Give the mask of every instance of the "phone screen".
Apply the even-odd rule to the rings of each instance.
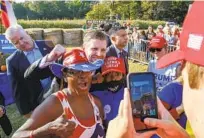
[[[131,99],[132,103],[132,110],[135,123],[135,127],[136,131],[143,131],[155,129],[156,128],[151,128],[145,125],[143,122],[146,117],[154,118],[158,118],[157,102],[155,82],[154,74],[152,73],[146,72],[148,73],[130,73],[128,76],[128,86],[130,90]]]

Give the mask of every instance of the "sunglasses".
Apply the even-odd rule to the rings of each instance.
[[[65,68],[62,69],[64,75],[68,77],[68,76],[71,77],[75,77],[73,76],[78,77],[79,77],[83,74],[81,73],[85,73],[90,74],[88,73],[92,74],[91,70],[90,72],[79,71],[71,69]]]
[[[157,52],[161,52],[162,48],[150,48],[149,51],[153,53],[157,51]]]

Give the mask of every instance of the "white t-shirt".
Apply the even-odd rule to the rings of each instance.
[[[157,91],[158,92],[160,91],[162,87],[163,87],[168,83],[176,79],[176,68],[178,67],[179,63],[176,63],[169,66],[165,68],[161,69],[157,69],[156,66],[157,60],[151,60],[149,63],[148,68],[148,72],[153,72],[155,74],[155,78]]]

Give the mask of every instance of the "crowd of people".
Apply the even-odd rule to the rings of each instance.
[[[147,32],[141,32],[141,35],[137,33],[137,28],[132,29],[134,30],[130,37],[127,26],[125,26],[115,28],[108,24],[101,25],[99,30],[94,30],[87,32],[84,36],[82,47],[68,50],[58,43],[55,47],[51,41],[43,41],[33,40],[20,25],[11,26],[5,31],[6,38],[18,49],[6,59],[7,69],[7,74],[10,80],[16,105],[20,114],[28,120],[13,134],[12,138],[44,138],[48,137],[73,138],[96,138],[100,137],[115,138],[144,138],[149,137],[174,138],[191,138],[186,130],[186,123],[188,118],[196,137],[200,138],[204,137],[204,134],[202,130],[204,109],[198,107],[203,104],[203,84],[204,62],[202,59],[204,48],[204,30],[202,26],[204,22],[203,14],[200,14],[204,6],[204,2],[194,2],[184,22],[182,33],[172,33],[168,24],[163,28],[168,33],[164,33],[162,26],[158,26],[158,33],[155,33],[150,25]],[[144,118],[144,124],[150,127],[156,127],[156,130],[139,133],[135,132],[135,126],[140,125],[133,119],[130,94],[127,88],[126,77],[129,72],[128,59],[128,53],[125,49],[130,39],[137,41],[140,35],[149,41],[148,51],[155,57],[149,63],[147,71],[155,74],[156,84],[158,113],[160,118]],[[175,44],[180,38],[180,49],[172,52],[168,53],[167,45]]]

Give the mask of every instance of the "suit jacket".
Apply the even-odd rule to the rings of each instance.
[[[108,47],[106,53],[106,57],[115,56],[113,57],[118,57],[116,50],[114,45],[112,45]],[[126,75],[127,75],[129,71],[128,58],[128,54],[125,50],[123,51],[125,59],[124,57],[124,59],[126,70]]]
[[[24,74],[24,78],[26,79],[39,80],[44,79],[50,77],[52,78],[52,82],[50,87],[48,91],[46,93],[45,91],[42,97],[44,98],[42,100],[46,99],[48,96],[55,92],[59,91],[61,86],[63,85],[63,88],[67,86],[67,82],[66,84],[63,80],[62,82],[63,79],[58,78],[54,76],[49,67],[50,66],[48,66],[44,68],[40,68],[39,66],[41,62],[42,58],[38,60],[31,64],[27,69]],[[62,63],[62,59],[58,59],[57,63]]]
[[[26,100],[30,100],[30,104],[36,104],[32,106],[35,106],[35,108],[41,99],[40,95],[43,90],[40,80],[36,81],[36,80],[29,79],[25,79],[24,76],[24,74],[26,70],[30,65],[30,63],[24,53],[20,50],[16,50],[13,54],[8,57],[6,61],[7,67],[7,74],[12,86],[13,94],[15,100],[23,100],[26,96]],[[40,52],[41,52],[42,56],[44,56],[51,51],[52,48],[51,45],[53,46],[52,42],[51,41],[47,41],[39,40],[40,41],[35,41],[35,42],[39,48]]]
[[[108,47],[112,45],[112,43],[110,37],[111,36],[106,35],[107,48]]]

